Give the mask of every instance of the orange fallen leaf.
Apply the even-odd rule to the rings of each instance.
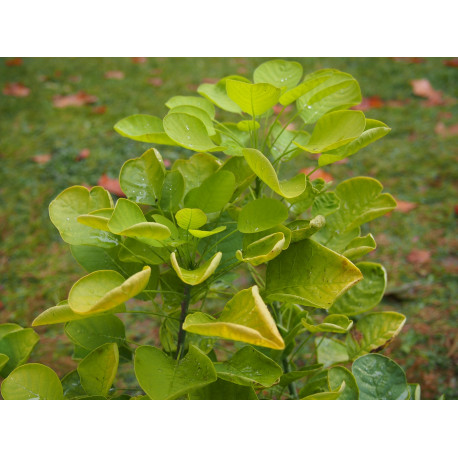
[[[444,59],[443,64],[450,67],[458,67],[458,58],[454,58],[449,60],[445,60]]]
[[[89,157],[90,155],[90,150],[87,148],[85,148],[80,151],[75,159],[76,161],[80,161],[85,159]]]
[[[115,79],[120,80],[124,79],[125,76],[123,72],[118,70],[110,70],[112,71],[107,71],[104,75],[105,79]]]
[[[425,59],[420,57],[393,57],[392,59],[397,62],[415,63],[416,64],[424,63],[425,61]]]
[[[119,182],[117,179],[108,177],[106,174],[103,174],[98,181],[97,185],[101,186],[107,190],[111,193],[119,197],[126,197],[120,186]]]
[[[397,204],[397,206],[394,210],[403,213],[407,213],[411,211],[416,208],[417,208],[418,204],[413,202],[409,202],[400,200],[396,200]]]
[[[79,83],[82,79],[81,75],[72,75],[68,77],[68,80],[73,83]]]
[[[452,126],[447,126],[442,122],[438,122],[435,127],[435,133],[442,137],[458,136],[458,124],[450,125]]]
[[[321,169],[318,169],[308,177],[312,180],[320,178],[322,178],[324,181],[329,182],[333,181],[334,179],[332,175],[326,172]],[[308,167],[300,170],[299,173],[303,173],[307,175],[313,171],[315,167]]]
[[[384,106],[385,104],[383,100],[377,95],[366,98],[363,98],[361,103],[352,109],[366,111],[372,108],[380,108]]]
[[[425,264],[430,261],[431,257],[431,252],[427,250],[425,250],[413,249],[407,256],[407,258],[408,262],[416,265],[420,265]]]
[[[64,108],[70,106],[82,106],[94,103],[99,99],[95,96],[88,94],[84,91],[80,91],[76,94],[64,95],[57,95],[53,97],[53,105],[58,108]]]
[[[48,162],[50,161],[52,157],[51,154],[47,153],[48,154],[42,154],[33,156],[32,159],[35,162],[39,164],[43,164]]]
[[[423,79],[415,80],[411,80],[410,82],[413,90],[413,94],[421,97],[426,98],[429,106],[440,105],[444,104],[444,100],[443,97],[442,92],[434,89],[428,79]]]
[[[24,63],[23,62],[22,58],[16,57],[18,58],[15,58],[9,59],[5,61],[5,65],[9,66],[10,67],[16,66],[20,66]]]
[[[162,78],[158,77],[156,77],[148,79],[148,83],[155,87],[161,87],[163,85],[163,81]]]
[[[13,82],[11,83],[6,83],[2,91],[4,95],[12,96],[17,97],[27,97],[30,93],[30,89],[21,83]]]
[[[108,108],[104,105],[101,105],[93,107],[91,111],[96,114],[102,114],[106,113],[107,109]]]
[[[131,60],[133,63],[140,64],[146,63],[147,60],[146,57],[131,57]]]

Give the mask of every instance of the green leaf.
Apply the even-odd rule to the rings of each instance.
[[[32,323],[32,327],[52,324],[63,323],[71,321],[78,320],[85,318],[85,316],[76,313],[72,310],[68,304],[66,300],[53,307],[48,308],[37,317],[35,319]]]
[[[10,333],[16,331],[24,329],[19,325],[14,323],[2,323],[4,324],[0,324],[0,339],[2,338],[6,335]]]
[[[409,383],[408,386],[409,391],[410,395],[410,400],[421,400],[421,388],[420,384],[413,384]]]
[[[217,146],[211,139],[203,122],[194,116],[184,113],[171,113],[166,115],[163,121],[165,131],[176,143],[185,148],[199,152],[207,152],[222,151],[224,147]]]
[[[352,331],[347,335],[346,344],[350,359],[354,359],[367,353],[372,353],[380,351],[388,345],[400,332],[406,320],[404,315],[394,312],[378,312],[363,316],[356,324]]]
[[[225,306],[220,316],[217,320],[210,316],[199,312],[187,316],[183,326],[186,331],[202,335],[213,336],[233,340],[241,341],[250,344],[276,349],[284,349],[284,343],[275,323],[259,293],[258,287],[255,286],[238,292]]]
[[[265,62],[256,68],[254,72],[253,77],[255,83],[268,83],[278,88],[282,89],[282,92],[291,89],[297,85],[302,77],[303,71],[302,65],[297,62],[281,60],[278,59]]]
[[[120,273],[133,267],[132,264],[126,264],[120,261],[119,258],[120,251],[118,247],[110,249],[105,249],[98,247],[79,245],[71,245],[70,247],[72,255],[76,260],[87,272],[91,272],[99,270],[114,270]]]
[[[165,104],[169,109],[174,109],[178,107],[187,106],[192,106],[204,111],[212,120],[215,116],[215,109],[212,103],[206,99],[202,97],[192,96],[174,96],[168,100]]]
[[[239,156],[243,157],[242,149],[249,145],[250,139],[250,135],[249,131],[239,130],[238,124],[227,122],[218,125],[217,131],[221,138],[220,143],[221,146],[225,147],[224,153],[229,156]],[[251,123],[253,121],[248,121]]]
[[[2,370],[7,363],[9,359],[9,357],[8,356],[4,354],[0,354],[0,371]]]
[[[366,124],[364,132],[359,137],[347,144],[333,151],[321,155],[318,160],[318,165],[321,167],[335,162],[356,154],[359,150],[368,145],[388,134],[391,129],[385,124],[379,121],[370,119],[366,119]]]
[[[221,162],[215,157],[207,153],[200,153],[192,155],[189,160],[179,159],[174,162],[172,169],[180,172],[184,180],[185,189],[184,190],[184,196],[188,193],[190,189],[196,188],[202,184],[204,180],[214,174],[221,165]]]
[[[281,90],[267,83],[253,84],[230,79],[226,81],[226,89],[228,97],[232,100],[245,112],[255,117],[261,115],[276,104],[280,96]]]
[[[65,399],[74,399],[88,396],[81,384],[80,377],[77,370],[73,370],[64,376],[61,380],[63,390],[63,394]]]
[[[349,259],[353,261],[376,249],[376,243],[371,233],[363,237],[357,237],[350,242],[347,246],[342,254]]]
[[[329,368],[328,373],[328,380],[331,391],[340,389],[339,388],[345,381],[345,387],[337,399],[342,400],[359,400],[359,389],[355,378],[351,372],[344,367],[340,366]]]
[[[317,217],[318,215],[327,216],[333,213],[339,209],[340,205],[340,201],[336,194],[332,192],[326,192],[319,195],[314,199],[312,207],[312,216]]]
[[[317,77],[315,73],[306,76],[302,83],[295,87],[290,89],[281,95],[279,102],[284,106],[289,105],[294,102],[302,96],[306,94],[316,88],[329,79],[329,76],[322,75]]]
[[[49,215],[52,222],[58,230],[63,240],[68,243],[74,245],[93,245],[108,248],[118,245],[117,237],[107,232],[85,226],[77,221],[78,216],[90,213],[95,210],[114,207],[110,194],[98,185],[90,190],[82,186],[74,186],[65,190],[54,199],[49,206]]]
[[[121,135],[130,139],[143,142],[174,146],[178,145],[165,133],[162,120],[158,117],[147,115],[137,114],[125,118],[116,123],[114,127],[114,130]]]
[[[196,208],[183,208],[177,212],[175,216],[178,226],[186,230],[193,229],[197,229],[204,225],[207,221],[207,217],[204,212],[200,209]]]
[[[218,377],[227,381],[242,385],[259,385],[263,387],[270,387],[278,381],[283,372],[280,366],[272,360],[251,346],[245,346],[234,354],[231,359],[221,363],[215,363],[214,366],[217,373]]]
[[[340,341],[334,339],[330,339],[325,337],[319,337],[315,339],[317,359],[318,363],[323,364],[325,368],[333,364],[348,361],[349,359],[348,353],[345,345]]]
[[[203,84],[198,87],[197,92],[213,103],[220,108],[226,111],[234,113],[240,113],[241,110],[237,104],[231,100],[227,94],[226,88],[226,84],[227,80],[232,79],[249,83],[251,82],[247,79],[238,75],[231,75],[221,79],[217,84],[211,84],[207,83]]]
[[[244,120],[237,123],[237,127],[240,131],[247,132],[254,131],[258,130],[261,126],[260,125],[257,121],[251,120]]]
[[[276,300],[327,309],[332,305],[335,300],[353,285],[362,279],[360,270],[344,257],[309,239],[306,239],[291,245],[289,249],[284,251],[268,264],[266,276],[266,297],[270,300]]]
[[[208,135],[211,137],[216,135],[216,132],[213,126],[213,122],[207,112],[195,106],[185,105],[179,105],[170,110],[169,113],[184,113],[197,118],[203,123],[206,129]],[[206,102],[208,102],[205,99],[201,99]]]
[[[115,343],[121,347],[126,345],[125,327],[122,321],[117,317],[113,315],[104,315],[91,317],[80,321],[74,321],[65,325],[65,334],[74,344],[87,350],[92,351],[101,346],[107,343]]]
[[[281,376],[279,383],[280,386],[285,386],[289,385],[289,384],[307,376],[313,375],[323,367],[322,363],[309,366],[303,367],[297,370],[286,373]]]
[[[392,360],[382,355],[376,354],[370,354],[360,357],[352,364],[352,372],[357,382],[360,392],[360,400],[406,400],[409,396],[409,390],[406,379],[406,375],[400,366]]]
[[[278,122],[273,126],[270,138],[270,144],[271,146],[270,151],[275,161],[281,157],[281,161],[287,161],[293,159],[301,151],[293,142],[295,141],[300,144],[303,145],[307,144],[310,138],[310,133],[303,131],[293,131],[286,129]]]
[[[296,92],[292,98],[297,98],[297,110],[305,123],[310,124],[314,123],[320,119],[323,115],[332,111],[346,109],[359,104],[362,100],[360,88],[358,83],[351,75],[332,69],[324,69],[305,76],[303,83],[293,90],[304,91],[298,98],[295,96],[300,94]],[[284,98],[282,104],[287,104]],[[286,97],[288,93],[283,95]]]
[[[346,385],[345,381],[343,381],[340,386],[339,386],[334,390],[324,392],[320,392],[309,395],[303,398],[300,399],[304,400],[336,400],[340,398],[340,397],[343,393],[345,389]]]
[[[172,213],[178,209],[184,194],[184,188],[185,186],[183,177],[179,171],[175,170],[166,173],[164,180],[163,185],[161,192],[160,208],[161,208]]]
[[[237,229],[243,233],[252,233],[266,230],[280,224],[288,218],[288,210],[286,206],[276,199],[266,198],[262,198],[251,201],[243,207],[239,215]]]
[[[265,237],[274,234],[283,233],[285,241],[282,249],[285,250],[289,247],[291,240],[291,230],[287,227],[281,224],[279,224],[268,229],[264,231],[253,233],[248,233],[244,235],[243,244],[243,250],[247,249],[249,245],[260,240]]]
[[[77,281],[70,290],[68,301],[70,308],[76,313],[87,315],[109,310],[114,308],[140,293],[147,286],[151,272],[151,267],[145,266],[143,270],[133,275],[126,280],[122,275],[115,271],[99,271],[91,273]]]
[[[192,235],[197,238],[204,238],[215,235],[216,234],[222,232],[226,230],[226,226],[221,226],[211,230],[196,230],[190,229],[189,232]]]
[[[135,203],[127,199],[119,198],[112,216],[108,223],[109,230],[116,234],[128,237],[134,237],[146,243],[157,240],[164,240],[170,237],[170,230],[164,225],[157,223],[148,222],[139,206]]]
[[[302,194],[306,188],[306,177],[302,173],[289,180],[279,181],[275,170],[269,160],[258,150],[250,148],[243,149],[243,154],[250,167],[257,176],[274,191],[281,196],[287,198],[293,198]]]
[[[300,148],[311,153],[317,154],[332,150],[347,144],[359,137],[363,133],[366,123],[364,113],[360,111],[345,110],[334,111],[323,116],[317,122],[310,138],[306,145],[302,145],[295,141],[294,143]]]
[[[185,283],[191,285],[196,285],[202,283],[214,273],[218,266],[221,260],[222,254],[221,252],[218,252],[205,262],[200,265],[197,269],[191,270],[187,270],[179,266],[177,261],[175,252],[172,252],[170,258],[171,264],[180,279]]]
[[[369,310],[379,304],[383,297],[387,282],[386,272],[383,266],[376,263],[366,262],[362,262],[355,265],[360,269],[363,276],[363,280],[348,291],[337,300],[330,309],[331,313],[336,313],[353,316]]]
[[[244,386],[226,381],[218,378],[216,381],[201,388],[190,392],[188,396],[190,400],[256,400],[258,399],[252,386]]]
[[[243,251],[237,250],[236,255],[237,259],[243,262],[247,262],[254,266],[256,266],[267,262],[279,255],[282,250],[285,243],[285,235],[280,231],[279,233],[270,234],[250,244]]]
[[[326,222],[325,218],[321,214],[310,220],[298,220],[288,223],[288,227],[291,231],[291,242],[294,243],[309,238],[325,226]]]
[[[0,339],[0,354],[6,355],[9,359],[0,372],[0,376],[5,377],[14,369],[27,361],[33,349],[39,340],[38,334],[33,330],[29,328],[24,329],[8,326],[2,331],[6,332]]]
[[[141,242],[135,239],[127,239],[124,241],[124,245],[119,252],[119,259],[124,262],[159,265],[167,262],[169,255],[168,249],[164,247],[162,248],[154,247]]]
[[[177,361],[167,356],[157,348],[149,346],[141,346],[137,348],[135,355],[135,374],[140,385],[147,395],[152,399],[161,400],[178,398],[194,390],[202,387],[216,381],[217,377],[215,370],[211,361],[205,354],[195,347],[191,345],[188,352],[184,358]]]
[[[323,322],[317,325],[312,324],[307,321],[304,317],[301,321],[304,327],[311,333],[324,332],[343,333],[347,333],[353,325],[353,321],[349,320],[347,316],[343,315],[334,314],[328,316],[324,318]]]
[[[106,397],[112,385],[118,369],[119,361],[119,353],[118,346],[114,343],[107,343],[95,349],[79,363],[77,370],[81,381],[82,386],[88,395],[93,396],[101,396]]]
[[[81,215],[77,217],[77,222],[93,228],[95,229],[99,229],[103,231],[109,232],[108,222],[112,215],[114,209],[110,208],[111,209],[103,209],[95,210],[86,215]]]
[[[234,174],[228,171],[220,170],[213,175],[207,178],[200,186],[189,191],[184,200],[184,205],[189,208],[198,208],[207,213],[217,212],[223,209],[230,200],[235,190],[235,179]]]
[[[3,382],[1,386],[1,391],[2,395],[5,400],[63,400],[63,391],[61,383],[56,373],[48,367],[41,364],[33,363],[23,365],[14,370]]]
[[[144,204],[155,205],[160,198],[165,175],[165,167],[161,156],[155,148],[151,148],[144,153],[141,157],[129,160],[122,166],[119,179],[120,185],[127,197],[135,202]]]

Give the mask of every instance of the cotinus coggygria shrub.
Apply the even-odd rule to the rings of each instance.
[[[126,196],[114,202],[109,192],[101,187],[72,186],[59,194],[49,205],[49,216],[78,263],[89,272],[72,286],[66,299],[38,315],[31,326],[48,326],[65,322],[65,334],[73,343],[77,368],[60,379],[52,369],[40,364],[27,364],[27,359],[38,339],[36,332],[13,324],[0,324],[0,362],[3,399],[398,399],[419,399],[419,385],[408,383],[402,367],[381,353],[402,329],[406,318],[399,313],[373,310],[381,302],[387,282],[384,266],[363,259],[377,247],[365,224],[393,210],[397,203],[375,178],[353,177],[337,184],[313,178],[314,171],[355,155],[361,149],[389,133],[390,127],[353,108],[361,102],[360,86],[351,75],[329,68],[303,76],[302,66],[297,62],[277,60],[265,62],[254,71],[253,80],[236,75],[227,76],[214,84],[202,84],[194,96],[174,96],[165,104],[169,110],[164,119],[146,114],[130,115],[113,126],[121,136],[155,145],[139,157],[128,160],[120,170],[119,183]],[[126,339],[123,317],[129,316],[129,322],[148,320],[152,327],[146,346]],[[181,155],[166,169],[159,144]],[[306,172],[291,176],[288,171],[313,164]],[[121,387],[117,368],[123,364]]]

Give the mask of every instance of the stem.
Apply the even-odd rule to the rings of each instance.
[[[180,359],[185,340],[186,333],[183,329],[183,324],[185,320],[187,313],[190,301],[190,297],[191,287],[190,285],[186,284],[184,288],[184,298],[181,304],[181,310],[179,328],[178,338],[177,345],[176,359]]]
[[[299,398],[298,396],[295,382],[291,382],[288,386],[288,389],[292,398],[296,400],[300,399]],[[289,372],[290,372],[290,365],[286,357],[285,356],[282,360],[284,371],[285,374]]]

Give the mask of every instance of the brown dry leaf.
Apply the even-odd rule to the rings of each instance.
[[[87,148],[85,148],[81,150],[75,159],[76,161],[80,161],[85,159],[89,157],[90,155],[90,150]]]
[[[458,136],[458,124],[450,125],[452,126],[447,126],[442,122],[438,122],[435,127],[435,133],[442,137]]]
[[[107,106],[103,105],[99,105],[101,106],[97,106],[93,107],[91,111],[96,114],[102,114],[106,113],[107,109]]]
[[[19,57],[15,58],[9,59],[5,61],[5,65],[11,67],[16,66],[20,66],[24,63],[23,62],[22,58]]]
[[[452,58],[454,59],[445,60],[444,59],[443,64],[450,67],[458,67],[458,58]]]
[[[377,95],[366,98],[363,98],[361,103],[352,109],[366,111],[373,108],[380,108],[384,106],[385,104],[383,100]]]
[[[394,210],[403,213],[407,213],[411,211],[416,208],[417,208],[418,204],[416,203],[398,200],[396,200],[397,204],[397,206]]]
[[[48,154],[42,154],[33,156],[32,159],[35,162],[39,164],[43,164],[48,162],[50,161],[52,157],[51,154],[47,153]]]
[[[416,265],[420,265],[425,264],[429,262],[431,258],[431,252],[427,250],[424,250],[414,249],[407,255],[407,259],[409,263]]]
[[[410,81],[413,90],[413,94],[427,99],[428,106],[440,105],[444,104],[443,96],[441,91],[438,91],[434,89],[428,79],[423,78],[425,79],[413,80]]]
[[[105,79],[115,79],[120,80],[124,79],[125,76],[123,72],[118,70],[110,70],[112,71],[107,71],[104,75]]]
[[[62,108],[70,106],[82,106],[90,104],[97,102],[98,98],[95,96],[88,94],[84,91],[80,91],[76,94],[64,95],[57,95],[53,97],[53,105],[58,108]]]
[[[162,78],[158,77],[156,77],[148,79],[148,83],[155,87],[161,87],[163,85],[163,81]]]
[[[317,170],[311,174],[309,178],[312,180],[320,178],[327,182],[333,181],[334,179],[332,175],[326,172],[321,169]],[[308,167],[300,170],[299,173],[303,173],[307,175],[314,170],[314,167]]]
[[[108,177],[106,174],[103,174],[98,181],[97,185],[101,186],[107,190],[111,193],[119,197],[126,197],[120,186],[119,182],[117,179]]]
[[[140,64],[146,63],[147,59],[146,57],[131,57],[131,60],[133,63]]]
[[[15,82],[11,82],[13,83],[6,83],[2,91],[4,95],[18,97],[27,97],[30,93],[30,89],[21,83]]]

